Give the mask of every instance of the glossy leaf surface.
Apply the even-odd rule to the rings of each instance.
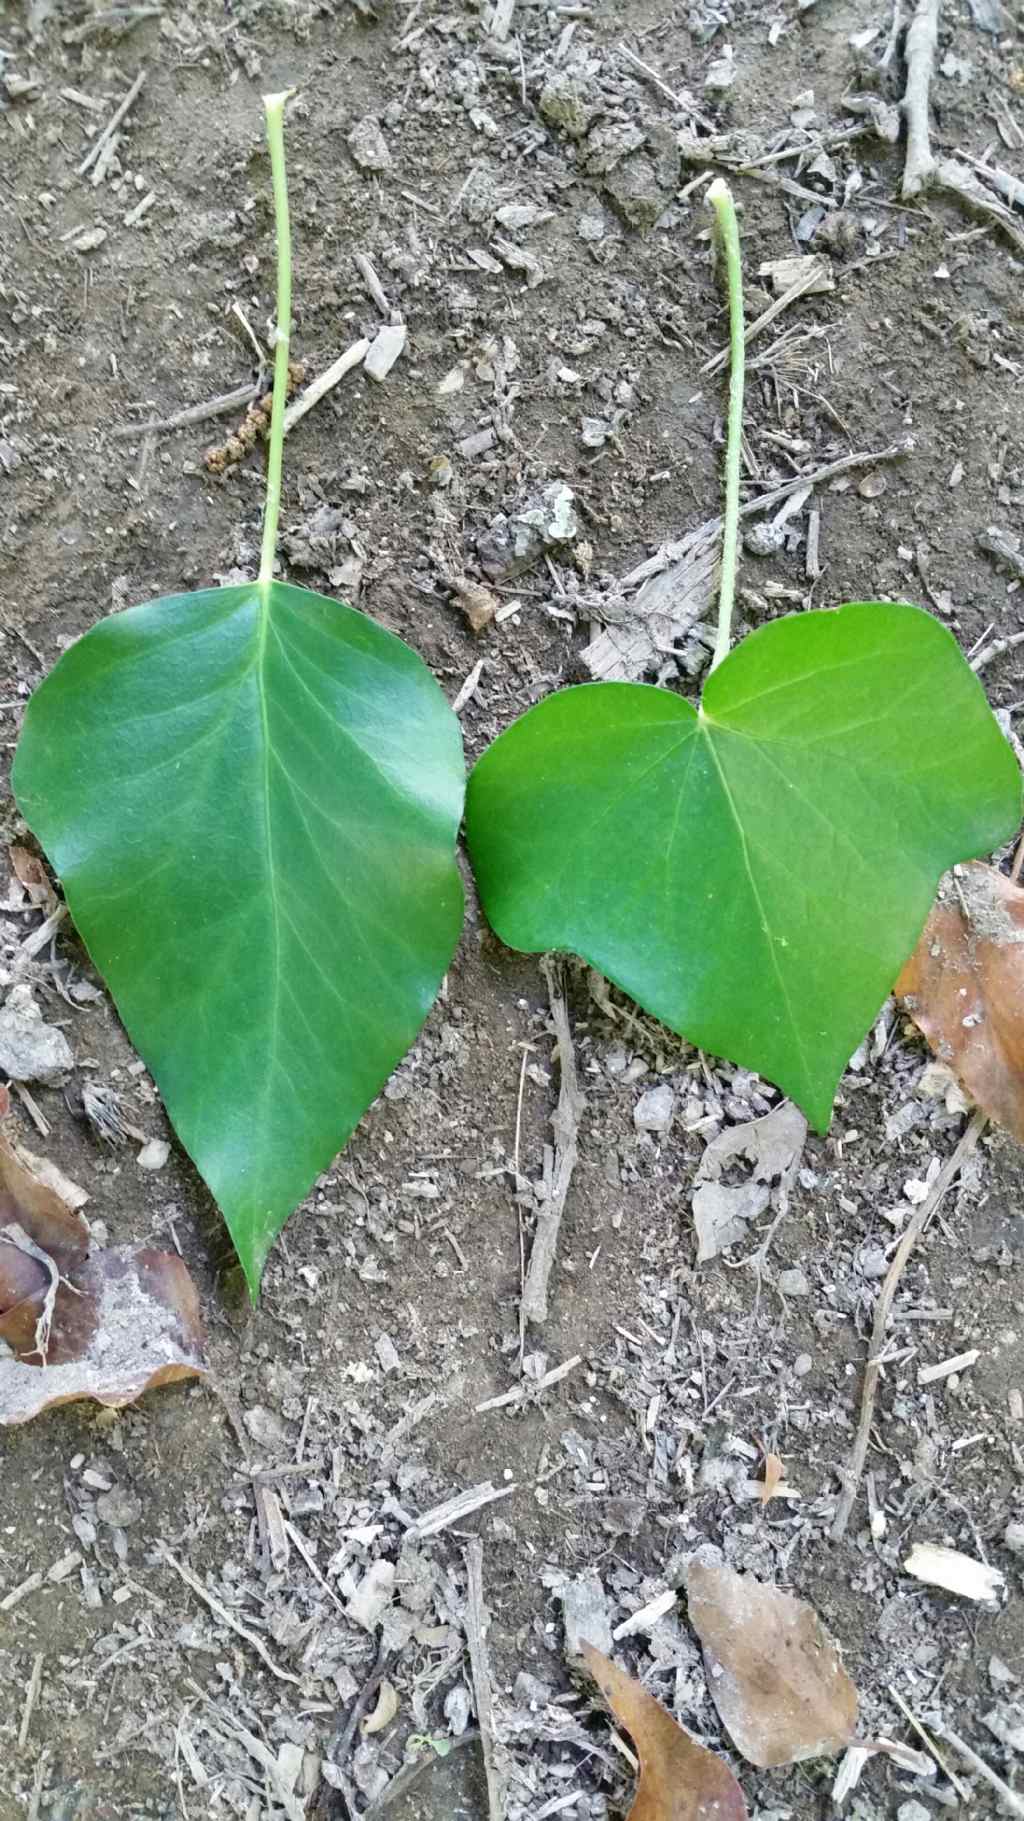
[[[218,1201],[253,1290],[272,1241],[290,1212],[339,1150],[423,1024],[458,939],[464,900],[453,855],[465,783],[460,728],[439,688],[417,655],[370,619],[341,603],[287,585],[255,583],[163,599],[104,620],[67,652],[30,702],[13,775],[18,804],[62,880],[72,917],[158,1085],[175,1128]]]
[[[709,676],[700,711],[668,690],[626,683],[584,685],[541,700],[490,747],[472,772],[466,814],[471,857],[488,919],[503,942],[525,951],[565,948],[583,956],[653,1014],[697,1045],[766,1076],[797,1101],[819,1131],[827,1128],[836,1083],[920,933],[942,871],[954,862],[988,850],[1015,831],[1020,811],[1020,774],[977,681],[949,633],[929,615],[905,604],[857,604],[782,619],[753,633]]]

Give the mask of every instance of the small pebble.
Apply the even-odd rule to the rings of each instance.
[[[803,1270],[798,1267],[781,1271],[778,1278],[778,1288],[781,1294],[789,1296],[799,1297],[808,1296],[812,1290],[809,1281]]]
[[[666,1134],[671,1126],[674,1112],[675,1096],[671,1087],[665,1083],[647,1089],[641,1096],[634,1110],[634,1124],[638,1130]]]
[[[392,161],[390,151],[377,119],[373,116],[367,116],[355,125],[348,137],[348,147],[354,162],[362,171],[379,172],[390,169]]]
[[[388,324],[379,330],[363,362],[364,372],[378,383],[384,380],[405,348],[407,337],[407,328],[405,324]]]
[[[794,1376],[799,1377],[806,1376],[812,1369],[813,1363],[812,1356],[807,1353],[801,1353],[796,1358],[793,1365]]]

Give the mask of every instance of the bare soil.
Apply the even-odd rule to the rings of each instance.
[[[158,1173],[100,1145],[74,1110],[82,1079],[114,1086],[148,1134],[171,1136],[105,995],[73,1009],[55,979],[96,980],[72,934],[40,958],[36,990],[77,1058],[69,1093],[38,1089],[45,1140],[16,1104],[12,1125],[84,1187],[111,1240],[179,1245],[204,1295],[212,1382],[156,1392],[120,1414],[70,1407],[0,1439],[0,1821],[302,1814],[380,1643],[343,1610],[372,1562],[399,1570],[384,1639],[399,1711],[384,1729],[354,1738],[340,1770],[359,1814],[415,1754],[460,1734],[470,1714],[462,1532],[480,1533],[510,1817],[607,1817],[628,1808],[628,1775],[603,1716],[564,1666],[560,1594],[575,1576],[595,1575],[613,1626],[681,1578],[699,1544],[812,1599],[861,1691],[863,1731],[915,1741],[890,1687],[917,1713],[938,1712],[1012,1783],[1016,1757],[985,1722],[1024,1676],[1024,1588],[1003,1530],[1024,1515],[1024,1431],[1011,1418],[1024,1377],[1022,1154],[998,1134],[934,1223],[904,1278],[868,1463],[877,1524],[862,1496],[843,1544],[827,1536],[857,1413],[867,1332],[896,1211],[956,1141],[964,1116],[919,1091],[926,1053],[899,1013],[844,1080],[829,1137],[813,1138],[762,1270],[733,1254],[697,1268],[689,1192],[708,1135],[771,1104],[761,1083],[694,1053],[573,967],[569,1002],[586,1109],[547,1323],[527,1338],[527,1373],[581,1359],[556,1387],[511,1409],[474,1408],[519,1381],[520,1207],[514,1174],[539,1180],[557,1089],[544,980],[534,960],[501,949],[472,902],[458,956],[422,1038],[275,1248],[257,1310],[245,1307],[209,1197],[178,1148]],[[969,650],[986,633],[1022,630],[1022,589],[976,545],[988,525],[1019,530],[1024,499],[1023,262],[1005,238],[939,195],[898,202],[903,152],[867,132],[824,151],[859,88],[894,98],[878,70],[890,9],[870,3],[546,6],[518,0],[505,39],[469,0],[396,6],[198,0],[111,9],[33,0],[0,7],[0,569],[5,747],[14,747],[24,698],[67,644],[112,609],[255,569],[262,498],[258,456],[212,479],[201,458],[241,414],[166,433],[132,430],[255,379],[254,355],[232,305],[264,340],[273,311],[273,236],[260,93],[295,85],[288,139],[296,248],[296,351],[316,373],[381,319],[353,259],[365,253],[409,328],[409,346],[383,386],[353,374],[288,439],[282,564],[294,581],[350,596],[421,652],[451,698],[484,660],[462,718],[470,756],[544,692],[587,674],[581,655],[620,576],[718,511],[723,390],[701,370],[725,332],[697,166],[679,162],[675,135],[699,114],[759,154],[804,145],[803,155],[761,167],[822,198],[739,177],[752,314],[769,302],[760,263],[811,250],[831,260],[835,289],[798,300],[752,346],[764,353],[791,327],[822,331],[757,368],[749,386],[747,487],[757,493],[847,453],[913,446],[819,490],[821,576],[807,579],[805,506],[779,552],[743,562],[745,625],[812,603],[891,596],[930,604]],[[938,141],[1024,172],[1005,120],[1024,122],[1024,47],[1008,13],[972,2],[944,9],[933,96]],[[495,591],[518,609],[474,635],[449,584],[481,580],[480,535],[553,480],[574,490],[580,536]],[[683,1606],[616,1648],[697,1735],[727,1753]],[[998,1614],[927,1589],[901,1572],[910,1542],[947,1542],[999,1565],[1009,1592]],[[814,1761],[783,1772],[738,1767],[752,1813],[773,1821],[826,1814],[834,1764]],[[861,1818],[945,1812],[931,1784],[874,1759],[845,1812]],[[402,1544],[411,1518],[485,1480],[508,1495],[434,1539]],[[76,167],[140,70],[148,76],[100,183]],[[290,1525],[288,1562],[274,1568],[257,1521],[257,1493],[269,1486]],[[164,1547],[267,1646],[282,1679],[173,1570]],[[1024,666],[1010,653],[983,672],[993,705],[1018,713]],[[677,1095],[667,1134],[636,1129],[638,1097],[661,1082]],[[778,1451],[798,1500],[759,1502],[762,1449]],[[372,116],[388,149],[383,169],[359,168],[349,135]],[[974,1369],[921,1389],[917,1368],[975,1347]],[[638,147],[603,173],[595,133],[636,128]],[[38,916],[4,912],[6,963]],[[979,1816],[999,1812],[985,1786],[956,1764]],[[469,1778],[456,1809],[483,1821],[481,1789]],[[729,45],[736,65],[731,87],[705,85]],[[27,1685],[41,1655],[41,1689],[20,1744]],[[44,1582],[5,1611],[4,1596],[38,1572]],[[325,1788],[321,1812],[344,1815],[343,1793]]]

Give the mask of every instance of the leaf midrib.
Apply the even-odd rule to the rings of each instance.
[[[263,749],[262,775],[264,835],[269,882],[270,918],[273,951],[272,990],[269,1004],[270,1034],[268,1045],[268,1065],[263,1076],[263,1100],[265,1112],[269,1105],[274,1081],[280,1071],[279,1055],[281,972],[281,910],[277,887],[271,807],[271,745],[266,670],[267,637],[270,625],[270,598],[273,582],[261,579],[256,584],[258,600],[257,645],[255,666]]]

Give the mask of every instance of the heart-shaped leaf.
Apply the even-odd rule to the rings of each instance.
[[[459,723],[418,655],[351,607],[298,588],[259,582],[162,599],[102,621],[67,652],[30,702],[13,775],[19,805],[63,882],[71,914],[161,1092],[170,1118],[219,1203],[254,1292],[271,1243],[291,1210],[337,1153],[423,1024],[458,939],[464,901],[453,854],[465,785]]]
[[[504,942],[525,951],[567,948],[586,958],[653,1014],[697,1045],[765,1075],[799,1103],[818,1130],[826,1130],[837,1080],[915,943],[944,868],[1007,839],[1018,823],[1021,793],[1019,771],[980,688],[949,632],[928,614],[904,604],[856,604],[782,619],[755,632],[710,675],[700,711],[667,690],[627,683],[586,685],[548,696],[503,734],[480,759],[470,779],[466,824],[472,860],[488,919]]]

